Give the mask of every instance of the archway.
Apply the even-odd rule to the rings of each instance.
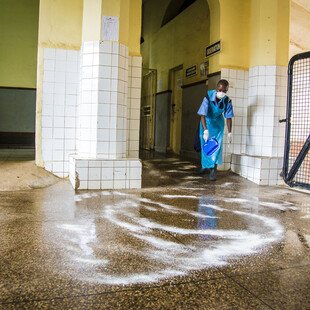
[[[154,128],[153,147],[156,151],[165,153],[170,151],[192,157],[198,156],[192,151],[192,137],[197,126],[197,109],[205,93],[207,76],[199,69],[206,60],[205,55],[205,48],[212,42],[219,39],[220,30],[219,11],[219,1],[215,0],[177,1],[172,0],[168,3],[147,1],[143,5],[143,19],[142,36],[145,40],[141,45],[141,51],[143,58],[143,68],[156,70],[157,81],[154,94],[149,94],[156,97],[156,106],[149,111],[154,122]],[[174,109],[175,105],[173,101],[175,97],[173,90],[181,88],[181,108],[177,110],[180,114],[181,124],[172,134],[171,116],[175,113]],[[174,78],[175,68],[182,68],[181,76]],[[210,68],[219,68],[213,63],[219,61],[211,59]],[[190,74],[186,74],[186,70],[192,67],[194,71]],[[145,138],[144,128],[140,127],[141,135]],[[145,110],[141,110],[141,118]],[[140,140],[140,147],[143,145]]]
[[[162,21],[161,26],[162,27],[172,20],[180,14],[185,10],[192,4],[197,0],[185,0],[181,1],[177,0],[171,0],[165,12],[165,14]]]

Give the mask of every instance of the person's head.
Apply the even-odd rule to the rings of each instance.
[[[229,82],[227,80],[223,79],[221,79],[217,84],[216,93],[217,91],[216,96],[219,100],[224,98],[225,97],[229,87]]]
[[[223,79],[221,79],[217,84],[217,89],[215,89],[219,92],[222,92],[227,93],[227,92],[229,88],[229,82],[227,80]]]

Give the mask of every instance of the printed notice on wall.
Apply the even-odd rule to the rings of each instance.
[[[102,21],[102,32],[101,39],[104,40],[115,41],[119,41],[119,17],[113,16],[103,16]]]

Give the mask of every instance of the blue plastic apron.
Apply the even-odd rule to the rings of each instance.
[[[202,168],[214,168],[215,164],[222,165],[222,148],[225,122],[224,121],[223,113],[225,109],[225,104],[223,98],[220,102],[216,102],[209,100],[207,117],[205,116],[206,123],[209,134],[209,138],[216,138],[220,146],[218,150],[214,152],[211,156],[207,156],[202,150],[201,155],[201,164]],[[203,138],[203,134],[204,130],[200,121],[200,135],[201,145],[204,145],[205,142]]]

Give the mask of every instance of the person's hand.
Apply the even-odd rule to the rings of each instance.
[[[230,145],[232,142],[232,134],[230,131],[227,136],[227,143]]]
[[[206,130],[204,130],[203,137],[204,141],[207,142],[209,136],[209,132],[206,128]]]

